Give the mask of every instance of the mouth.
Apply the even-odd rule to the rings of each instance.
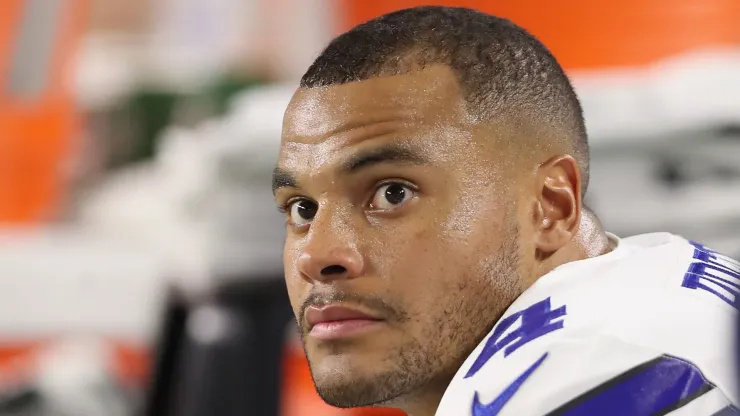
[[[306,309],[305,317],[310,336],[319,340],[324,341],[341,339],[359,335],[368,331],[375,329],[383,323],[383,319],[375,315],[351,308],[334,304],[321,307],[316,307],[312,306]]]

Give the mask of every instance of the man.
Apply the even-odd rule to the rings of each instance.
[[[582,204],[589,174],[587,138],[580,104],[565,74],[543,44],[509,21],[462,8],[422,7],[391,13],[361,25],[333,40],[307,71],[286,112],[279,160],[273,182],[276,199],[287,220],[284,262],[288,290],[318,393],[327,403],[341,407],[377,405],[400,408],[412,415],[609,415],[710,414],[732,411],[731,367],[733,302],[740,280],[739,263],[706,248],[669,234],[650,234],[622,240],[604,231],[597,217]]]

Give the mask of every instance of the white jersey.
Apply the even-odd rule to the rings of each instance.
[[[608,235],[618,246],[608,254],[563,265],[542,277],[515,301],[488,335],[467,359],[446,391],[437,411],[436,416],[531,416],[550,415],[569,416],[740,415],[733,405],[738,403],[735,358],[736,298],[740,291],[740,263],[700,245],[668,233],[655,233],[623,239]]]

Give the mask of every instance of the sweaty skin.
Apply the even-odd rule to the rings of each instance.
[[[596,217],[582,209],[578,166],[565,147],[550,146],[518,148],[510,130],[501,124],[471,116],[451,69],[435,66],[407,74],[382,77],[342,85],[298,90],[285,113],[281,150],[273,182],[276,201],[286,212],[287,232],[284,251],[285,279],[317,390],[326,402],[341,407],[376,405],[401,408],[413,416],[433,415],[445,390],[460,365],[493,326],[508,306],[536,279],[561,264],[608,252],[608,241]],[[305,314],[309,308],[329,305],[348,307],[380,319],[371,326],[344,337],[326,340],[312,335]]]

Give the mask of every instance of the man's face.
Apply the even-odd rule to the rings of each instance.
[[[434,67],[410,74],[379,78],[332,87],[298,90],[286,112],[279,163],[274,180],[277,203],[285,209],[287,221],[284,264],[288,291],[317,389],[325,402],[342,407],[397,403],[430,389],[443,390],[455,372],[521,290],[517,273],[519,236],[513,208],[500,172],[501,160],[490,131],[477,125],[468,113],[452,72],[444,67]]]

